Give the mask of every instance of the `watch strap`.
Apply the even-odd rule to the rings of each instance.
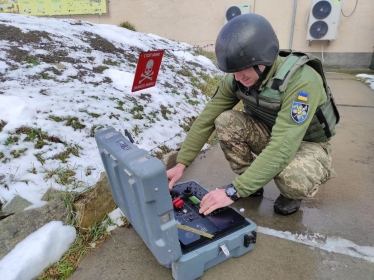
[[[236,188],[232,185],[234,184],[229,184],[226,188],[226,195],[231,199],[234,201],[236,201],[240,199],[240,197],[238,197]],[[229,195],[228,191],[227,190],[228,188],[229,190],[229,188],[234,190],[236,192],[233,194]]]

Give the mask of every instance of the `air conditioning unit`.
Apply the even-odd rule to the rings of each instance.
[[[239,15],[246,14],[250,13],[250,5],[248,4],[239,4],[235,5],[230,5],[226,6],[225,23],[225,24],[229,21],[235,17]]]
[[[337,38],[338,34],[339,19],[341,10],[341,0],[312,0],[311,10],[308,19],[307,41],[308,39],[310,44],[314,40],[334,40]]]

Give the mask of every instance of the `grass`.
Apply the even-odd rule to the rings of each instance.
[[[38,154],[34,154],[34,155],[39,162],[43,165],[45,162],[45,158],[43,157],[43,153],[36,153]]]
[[[109,68],[108,66],[100,65],[101,66],[94,67],[92,71],[95,73],[103,73],[103,71],[109,69]]]
[[[187,68],[186,67],[182,67],[182,69],[176,71],[177,74],[180,75],[191,78],[193,77],[193,73]]]
[[[42,73],[41,75],[42,79],[47,80],[52,79],[50,78],[48,73]]]
[[[117,26],[124,28],[134,31],[137,31],[135,25],[134,25],[128,21],[124,21],[122,22]]]
[[[134,119],[143,119],[143,116],[144,108],[141,104],[140,106],[137,102],[134,102],[134,107],[128,112],[131,113],[133,115]]]
[[[90,137],[94,137],[96,130],[98,130],[104,127],[103,125],[95,124],[94,123],[91,127],[90,132]]]
[[[124,111],[123,105],[126,104],[121,100],[117,100],[117,102],[118,106],[114,107],[115,108],[119,110]]]
[[[27,142],[32,142],[37,139],[48,139],[48,135],[45,133],[39,128],[32,128],[27,126],[23,126],[16,130],[17,135],[18,134],[26,134],[26,138],[23,140]]]
[[[190,129],[192,125],[196,118],[194,117],[186,117],[183,119],[184,123],[178,125],[186,132],[188,132]]]
[[[34,65],[32,66],[36,66],[40,64],[38,60],[32,57],[24,57],[23,60],[24,61],[29,64]]]
[[[325,73],[328,72],[333,72],[345,74],[354,75],[354,76],[358,74],[363,74],[374,75],[374,70],[369,69],[365,70],[360,69],[354,70],[356,69],[351,69],[347,70],[343,69],[325,68],[324,69]]]
[[[67,163],[67,159],[68,159],[71,153],[72,152],[68,149],[64,151],[57,154],[53,156],[52,155],[52,159],[58,159],[63,163]]]
[[[111,233],[107,231],[107,227],[114,224],[108,216],[104,217],[103,221],[98,221],[88,228],[79,228],[77,220],[77,216],[74,210],[74,203],[85,198],[91,191],[86,191],[83,193],[78,194],[76,193],[64,192],[59,195],[60,199],[63,200],[66,207],[70,213],[70,218],[69,225],[75,227],[77,232],[76,238],[74,242],[60,260],[45,270],[44,273],[36,279],[41,280],[68,279],[74,272],[85,255],[93,248],[91,244],[95,244],[95,248],[99,247]],[[123,226],[128,228],[132,226],[130,224],[126,219]]]
[[[117,66],[121,64],[119,62],[108,59],[107,59],[103,61],[103,63],[111,66]]]
[[[64,164],[68,162],[66,160],[69,155],[68,153],[60,153],[56,159],[60,159],[62,163],[58,168],[50,169],[44,167],[44,171],[43,171],[45,174],[43,179],[46,181],[51,180],[53,180],[60,185],[68,187],[72,189],[76,189],[81,187],[84,188],[88,188],[87,184],[83,181],[77,180],[75,176],[76,174],[76,170],[82,166],[76,165]],[[87,175],[87,170],[86,173]]]
[[[79,129],[80,130],[86,127],[85,126],[85,125],[79,122],[79,119],[76,117],[67,117],[66,127],[67,126],[71,126],[75,130]]]
[[[49,169],[45,169],[45,173],[44,180],[48,180],[54,178],[56,182],[62,185],[67,186],[72,185],[74,181],[75,183],[75,179],[74,175],[76,174],[74,170],[72,168],[68,167],[58,167],[60,168],[53,169],[47,170]]]
[[[355,79],[360,82],[364,84],[365,85],[370,88],[370,83],[369,83],[367,78],[360,77],[356,77],[357,74],[353,74],[355,75]],[[357,73],[360,74],[374,75],[374,71],[370,73]]]
[[[60,260],[54,264],[43,273],[38,279],[41,280],[64,279],[68,279],[74,272],[83,258],[91,249],[90,243],[94,243],[98,245],[104,242],[106,238],[110,233],[106,231],[106,226],[108,218],[102,223],[96,223],[85,232],[79,230],[76,238],[74,242],[70,247],[68,251],[64,254]]]
[[[213,77],[205,73],[201,72],[202,73],[199,73],[201,78],[204,80],[204,83],[199,83],[201,84],[196,85],[203,94],[209,97],[212,97],[216,90],[222,78],[222,76],[218,75],[213,76]]]
[[[94,118],[97,118],[101,116],[101,114],[99,114],[87,111],[88,110],[80,110],[80,112],[83,112]]]
[[[135,136],[138,136],[142,131],[140,127],[136,124],[133,126],[132,132],[133,132]]]
[[[17,143],[21,134],[26,135],[26,136],[23,141],[26,142],[33,142],[36,149],[40,149],[49,142],[59,143],[63,143],[59,138],[54,136],[50,136],[39,128],[37,128],[26,126],[22,126],[18,128],[17,128],[14,134],[16,134],[8,137],[5,142],[4,145],[11,145]]]
[[[217,66],[217,63],[215,55],[216,54],[212,51],[207,51],[200,47],[194,49],[196,55],[202,55],[210,59],[214,64],[215,65]]]
[[[4,145],[7,146],[17,143],[19,139],[19,137],[15,136],[9,136],[5,141]]]
[[[25,149],[17,150],[13,150],[10,152],[11,156],[12,154],[14,158],[17,158],[24,154],[27,150],[27,148],[23,148]]]
[[[337,73],[351,75],[355,80],[359,81],[369,87],[370,87],[370,85],[367,81],[367,79],[359,77],[356,77],[356,75],[361,74],[374,75],[374,70],[369,69],[365,70],[355,70],[353,69],[349,70],[339,69],[329,68],[325,68],[324,70],[326,74],[328,72],[333,73]]]
[[[29,172],[33,174],[37,174],[37,171],[33,163],[33,167],[28,170]]]
[[[172,113],[166,106],[162,105],[160,105],[161,113],[164,119],[167,120],[170,118],[166,115],[168,114],[171,114]]]
[[[157,147],[160,148],[161,151],[156,151],[151,155],[159,159],[162,159],[163,155],[164,155],[170,152],[172,150],[165,145],[162,145]]]
[[[26,126],[21,126],[15,130],[15,133],[9,136],[5,141],[4,146],[10,146],[10,155],[14,158],[19,158],[25,154],[28,148],[17,149],[19,141],[28,142],[34,143],[34,149],[40,149],[46,145],[50,145],[53,143],[61,143],[65,148],[64,150],[48,157],[51,159],[59,160],[62,164],[66,164],[71,156],[79,157],[82,147],[75,143],[68,143],[60,140],[58,137],[49,135],[45,132],[38,128]],[[66,186],[72,185],[74,188],[84,186],[84,183],[75,179],[75,176],[77,167],[64,166],[51,170],[44,169],[45,174],[44,179],[47,180],[52,179],[59,184]],[[75,126],[77,129],[81,127],[77,125],[78,121],[77,118],[66,117],[68,118],[62,118],[50,116],[50,118],[58,122],[67,121],[66,125]],[[45,164],[46,160],[45,152],[35,153],[34,155],[39,162],[43,165]],[[1,162],[5,163],[11,160],[11,158],[5,156],[2,152],[0,158]],[[37,174],[37,169],[33,166],[29,171],[30,173]]]

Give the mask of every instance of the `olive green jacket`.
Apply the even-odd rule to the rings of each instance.
[[[247,170],[232,182],[242,197],[248,196],[265,185],[286,167],[294,157],[316,111],[327,99],[322,79],[318,73],[308,65],[304,65],[297,70],[291,78],[286,89],[281,96],[281,105],[273,127],[271,127],[271,136],[269,144],[258,156]],[[177,158],[177,162],[188,166],[196,157],[214,130],[214,121],[221,113],[227,110],[231,110],[240,100],[232,88],[234,78],[232,74],[226,74],[220,84],[216,93],[193,124],[182,146]],[[295,122],[291,117],[291,109],[293,102],[297,100],[299,92],[304,92],[308,93],[308,99],[306,103],[309,104],[308,113],[306,120],[300,123]],[[263,90],[269,79],[273,77],[278,67],[285,58],[278,57],[267,74],[260,87],[260,91]],[[261,116],[256,117],[261,120]]]

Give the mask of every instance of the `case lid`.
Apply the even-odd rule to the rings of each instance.
[[[112,127],[107,127],[96,132],[95,137],[104,167],[110,184],[113,197],[117,205],[152,252],[160,264],[167,265],[180,258],[182,253],[178,237],[177,223],[174,217],[173,207],[170,194],[168,187],[168,181],[164,164],[158,159],[151,156],[147,151],[138,148]]]

